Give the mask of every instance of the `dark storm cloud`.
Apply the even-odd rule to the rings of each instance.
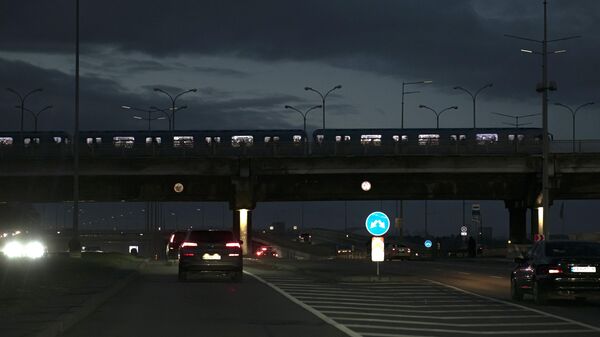
[[[299,97],[278,94],[252,95],[254,97],[231,99],[231,93],[221,92],[220,96],[202,96],[203,92],[216,93],[210,88],[199,88],[200,95],[182,98],[181,103],[188,106],[187,110],[182,110],[177,114],[178,128],[238,129],[251,128],[288,128],[297,127],[286,122],[289,113],[283,110],[283,105],[303,101]],[[53,109],[41,115],[39,122],[40,130],[71,130],[74,110],[74,77],[58,71],[42,69],[27,63],[18,61],[7,61],[0,58],[0,83],[23,93],[42,87],[44,92],[32,94],[26,101],[26,108],[36,111],[47,105],[54,105]],[[129,92],[114,81],[88,75],[81,77],[81,129],[144,129],[146,124],[131,118],[140,113],[121,109],[121,105],[129,105],[145,109],[151,106],[167,106],[167,99],[150,90],[141,94]],[[2,116],[1,130],[15,130],[19,128],[19,110],[12,107],[19,104],[16,96],[5,90],[0,93],[0,112]],[[26,114],[25,130],[33,130],[33,122],[30,116]],[[159,86],[173,92],[181,92],[183,88]],[[166,121],[161,124],[157,121],[154,125],[158,128],[167,128]]]
[[[541,38],[541,2],[464,0],[383,0],[374,2],[362,0],[250,1],[238,0],[202,1],[111,1],[81,2],[82,41],[90,48],[95,45],[109,45],[122,51],[143,52],[157,57],[195,53],[207,55],[230,55],[266,61],[291,60],[318,61],[341,67],[371,71],[409,80],[427,78],[435,79],[437,87],[451,87],[458,84],[472,89],[492,81],[497,85],[487,95],[518,100],[529,99],[540,73],[540,57],[518,53],[520,48],[540,49],[536,44],[505,38],[504,34],[524,35],[537,39]],[[600,79],[589,72],[600,67],[599,54],[600,38],[598,24],[600,17],[600,3],[594,0],[566,1],[550,1],[550,34],[578,34],[584,35],[584,39],[557,43],[557,49],[568,48],[570,53],[557,56],[551,62],[551,76],[561,83],[560,95],[577,100],[596,94]],[[3,2],[0,8],[0,47],[4,50],[73,51],[73,1],[54,1],[21,1]],[[238,76],[237,70],[203,69],[218,75]]]

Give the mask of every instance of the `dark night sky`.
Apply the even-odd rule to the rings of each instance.
[[[178,122],[195,129],[260,128],[299,128],[303,120],[282,107],[287,104],[305,108],[318,103],[316,95],[302,89],[308,85],[325,91],[338,83],[344,87],[328,99],[327,127],[351,128],[400,126],[400,96],[402,81],[434,80],[433,84],[408,87],[421,93],[406,96],[405,127],[432,127],[436,121],[432,113],[416,108],[422,103],[439,110],[456,104],[459,108],[441,116],[441,127],[471,127],[472,109],[469,95],[452,89],[457,84],[473,91],[492,81],[495,86],[482,92],[477,101],[479,126],[498,127],[509,121],[491,112],[518,115],[541,112],[540,99],[534,88],[540,77],[541,57],[519,52],[521,48],[540,50],[536,43],[505,38],[504,33],[542,39],[542,1],[428,0],[356,0],[254,1],[232,0],[206,1],[107,1],[81,1],[81,124],[83,129],[143,129],[147,125],[132,118],[133,114],[119,108],[122,104],[143,107],[168,105],[167,99],[151,90],[157,86],[173,92],[198,87],[199,93],[182,97],[180,102],[190,107],[178,114]],[[0,1],[0,85],[25,92],[41,86],[45,91],[32,95],[25,105],[34,111],[50,104],[55,107],[40,117],[40,130],[71,130],[74,110],[74,1]],[[551,101],[574,106],[598,99],[600,83],[600,3],[595,0],[549,0],[549,34],[551,39],[580,34],[583,38],[551,44],[551,49],[567,49],[567,53],[550,56],[550,78],[558,82],[559,90],[551,94]],[[599,105],[579,111],[577,139],[597,139],[600,127]],[[20,124],[16,98],[4,89],[0,94],[1,130],[17,130]],[[593,231],[599,227],[586,209],[593,203],[571,202],[566,219],[578,230]],[[571,117],[565,109],[551,105],[549,125],[556,139],[570,139]],[[444,221],[458,210],[458,203],[434,203],[430,228],[443,234],[451,231]],[[283,209],[297,204],[259,206],[256,213],[257,223],[284,218],[294,221]],[[500,232],[506,232],[507,215],[501,202],[489,202],[491,223]],[[407,224],[420,222],[422,203],[408,203]],[[328,208],[330,214],[344,213],[339,204],[325,203],[311,206]],[[317,112],[308,121],[311,129],[322,123]],[[539,116],[528,120],[533,127],[542,124]],[[339,224],[339,216],[331,216],[323,222]],[[26,128],[33,128],[33,120],[26,115]],[[366,202],[355,209],[377,207]],[[158,121],[153,127],[167,128]]]

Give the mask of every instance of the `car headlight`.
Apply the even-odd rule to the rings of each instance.
[[[18,241],[11,241],[6,244],[2,250],[5,256],[9,258],[20,258],[25,257],[29,258],[34,259],[40,258],[44,256],[46,249],[42,243],[38,241],[31,241],[24,244]]]
[[[37,241],[33,241],[28,243],[25,247],[25,251],[24,252],[26,256],[33,259],[43,257],[45,252],[45,248],[43,244],[41,242]]]
[[[20,242],[16,241],[11,241],[6,244],[3,249],[3,253],[9,258],[15,258],[22,257],[24,248],[22,244]]]

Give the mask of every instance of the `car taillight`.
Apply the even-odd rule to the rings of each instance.
[[[538,269],[538,273],[543,274],[551,274],[553,275],[562,274],[563,272],[562,268],[559,266],[543,266]]]
[[[241,248],[240,243],[238,242],[229,242],[231,243],[226,243],[226,247],[230,247]]]
[[[266,251],[268,249],[266,247],[262,247],[261,249],[262,251]]]
[[[181,248],[190,247],[197,247],[198,245],[197,243],[193,242],[184,242],[181,244]]]
[[[551,274],[561,274],[563,272],[562,269],[563,268],[557,267],[552,267],[548,269],[548,273]]]
[[[259,250],[259,251],[256,252],[257,257],[258,256],[261,256],[263,252]]]
[[[193,257],[194,255],[194,253],[183,253],[182,256],[189,257]]]

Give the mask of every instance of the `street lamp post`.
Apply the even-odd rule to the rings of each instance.
[[[401,127],[403,130],[404,126],[404,96],[407,94],[412,94],[419,93],[419,91],[405,91],[405,86],[409,85],[422,84],[430,84],[434,82],[430,80],[423,80],[425,81],[408,82],[404,82],[402,83],[401,104]]]
[[[576,115],[579,109],[580,109],[586,106],[592,105],[595,103],[593,102],[588,102],[581,105],[574,109],[571,108],[571,107],[561,103],[555,103],[556,106],[560,106],[565,108],[569,110],[571,112],[572,116],[572,152],[575,152],[575,129]]]
[[[6,90],[16,95],[20,101],[20,105],[18,106],[21,110],[20,114],[20,132],[23,133],[24,129],[24,110],[26,110],[25,106],[25,102],[28,97],[29,96],[34,93],[43,91],[43,89],[42,88],[38,88],[30,91],[26,94],[24,96],[15,90],[11,88],[6,88]]]
[[[162,89],[158,88],[154,88],[154,91],[163,93],[164,94],[168,96],[171,101],[172,105],[171,112],[172,110],[172,119],[171,117],[172,123],[171,121],[172,130],[174,130],[176,126],[175,123],[175,115],[176,111],[181,109],[176,107],[176,102],[179,97],[187,93],[193,92],[197,92],[197,89],[193,88],[179,93],[177,95],[173,96],[166,91]]]
[[[132,110],[147,113],[147,117],[133,116],[134,119],[148,121],[148,131],[151,131],[151,122],[155,120],[163,120],[167,118],[163,117],[152,117],[152,113],[157,112],[163,112],[152,108],[148,109],[143,109],[129,106],[125,105],[122,105],[121,108],[127,110]]]
[[[470,91],[460,86],[455,86],[454,89],[457,90],[461,90],[465,92],[471,96],[473,105],[473,127],[475,130],[476,126],[476,99],[479,93],[485,89],[493,86],[493,83],[489,83],[478,89],[474,94]]]
[[[536,116],[541,115],[540,113],[531,114],[525,115],[511,115],[500,113],[492,112],[493,114],[510,118],[514,118],[515,119],[515,123],[514,124],[510,124],[508,125],[513,125],[518,129],[520,125],[521,125],[527,125],[522,123],[520,124],[519,121],[520,118],[524,118]]]
[[[303,88],[307,91],[312,91],[316,93],[321,97],[322,101],[321,108],[322,106],[323,122],[323,129],[325,129],[325,101],[328,95],[335,90],[343,88],[342,87],[342,85],[337,85],[325,93],[325,95],[324,96],[321,92],[310,87]]]
[[[442,113],[448,110],[454,109],[458,109],[458,107],[457,106],[453,106],[445,108],[439,112],[438,112],[432,108],[429,107],[425,105],[419,105],[419,108],[427,109],[433,112],[436,116],[436,128],[439,129],[439,118]]]
[[[290,109],[295,111],[299,113],[303,118],[303,128],[305,135],[306,133],[306,122],[308,113],[313,110],[322,107],[322,105],[319,105],[313,106],[309,108],[304,112],[294,107],[289,105],[285,105],[284,109]]]
[[[38,130],[38,121],[39,115],[44,111],[53,108],[52,104],[43,108],[37,112],[35,112],[27,108],[17,106],[16,108],[20,108],[27,111],[31,113],[34,119],[34,131],[37,132]]]
[[[536,52],[526,49],[520,49],[525,53],[542,55],[542,82],[536,86],[536,91],[542,93],[542,110],[543,140],[542,155],[543,159],[542,170],[542,221],[543,231],[545,235],[549,234],[549,213],[550,199],[549,192],[550,188],[549,183],[549,141],[548,118],[548,90],[556,90],[556,86],[548,81],[548,76],[547,55],[554,54],[564,53],[566,50],[559,50],[548,52],[547,46],[549,42],[554,42],[568,40],[581,37],[579,36],[572,36],[558,39],[548,40],[547,35],[547,0],[543,0],[543,40],[539,40],[512,35],[505,34],[506,37],[538,43],[542,44],[542,52]]]

